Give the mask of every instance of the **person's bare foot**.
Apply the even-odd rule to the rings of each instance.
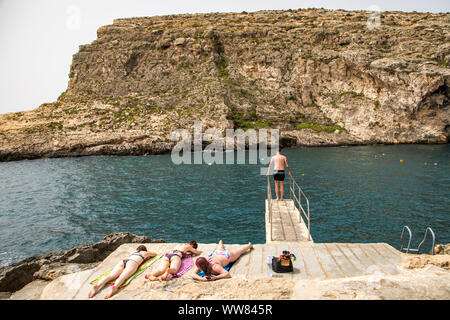
[[[117,290],[117,287],[115,286],[111,286],[107,294],[105,295],[105,299],[109,299]]]
[[[249,242],[248,245],[250,250],[253,249],[253,246],[251,242]]]
[[[99,288],[98,289],[98,284],[95,284],[90,292],[89,291],[88,298],[92,298],[97,292]]]
[[[147,279],[151,281],[155,281],[160,280],[159,277],[154,276],[150,274],[150,275],[148,274],[144,277]]]
[[[166,280],[167,277],[169,273],[169,268],[167,268],[163,275],[161,277],[162,280]]]
[[[173,277],[174,275],[170,273],[168,273],[168,275],[163,279],[161,280],[168,280],[173,279]],[[172,275],[171,276],[171,277],[168,276]]]

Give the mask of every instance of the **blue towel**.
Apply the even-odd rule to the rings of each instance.
[[[235,262],[231,262],[226,266],[223,268],[227,271],[229,271],[232,266],[234,263]],[[200,270],[198,274],[200,277],[204,277],[205,275],[204,271]]]

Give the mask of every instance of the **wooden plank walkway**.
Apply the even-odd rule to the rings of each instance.
[[[385,243],[353,244],[349,243],[326,243],[317,244],[310,242],[287,242],[283,243],[261,244],[254,245],[254,249],[241,257],[233,266],[230,272],[233,277],[252,279],[263,278],[268,276],[268,268],[266,264],[266,260],[267,256],[279,256],[283,250],[288,250],[296,255],[296,259],[293,264],[294,266],[294,272],[289,274],[280,274],[272,273],[272,277],[279,277],[293,280],[308,279],[329,279],[360,276],[372,274],[378,274],[391,275],[399,273],[398,268],[401,261],[401,253],[389,245]],[[215,249],[215,245],[202,245],[198,246],[203,249],[204,254],[208,254]],[[231,248],[237,245],[227,246]]]
[[[300,215],[298,210],[294,205],[293,199],[286,199],[288,200],[279,201],[273,200],[271,201],[272,207],[272,218],[270,220],[269,203],[266,199],[266,243],[275,242],[299,242],[308,241],[308,230]]]

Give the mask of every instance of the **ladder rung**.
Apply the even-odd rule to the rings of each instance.
[[[418,252],[418,249],[409,249],[409,250],[405,248],[404,247],[403,251],[408,252]]]

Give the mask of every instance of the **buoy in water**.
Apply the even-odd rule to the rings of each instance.
[[[400,159],[400,161],[402,164],[404,160],[402,159]]]

